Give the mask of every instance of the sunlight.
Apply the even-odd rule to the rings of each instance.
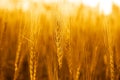
[[[99,1],[97,0],[82,0],[82,3],[85,5],[92,7],[96,7],[98,5]]]
[[[120,7],[120,0],[113,0],[113,3]]]
[[[13,10],[14,9],[14,5],[8,0],[0,0],[0,8],[2,9]],[[7,6],[6,7],[6,5],[7,5]]]
[[[67,1],[76,5],[79,5],[83,2],[80,0],[69,0]]]
[[[100,0],[99,7],[100,13],[104,13],[106,15],[110,14],[112,11],[112,0]]]
[[[65,2],[65,4],[70,4],[68,3],[72,4],[76,4],[74,5],[78,6],[82,4],[85,4],[83,5],[88,6],[92,8],[99,7],[99,11],[100,13],[104,13],[106,15],[110,14],[112,10],[112,4],[117,4],[115,5],[120,6],[120,0],[23,0],[19,2],[21,3],[23,4],[20,5],[23,10],[24,11],[28,10],[32,3],[39,3],[37,4],[45,3],[49,5],[50,4],[55,3],[62,4],[60,3]],[[12,1],[8,0],[0,0],[0,8],[7,9],[5,8],[10,9],[14,8],[12,9],[14,9],[15,5],[19,3],[18,1],[18,3],[13,3]]]
[[[28,10],[30,6],[29,7],[30,3],[28,1],[24,1],[22,5],[22,7],[23,11],[27,11]]]
[[[85,5],[93,8],[99,6],[99,9],[100,13],[104,13],[106,15],[110,14],[112,10],[112,2],[114,1],[110,0],[68,0],[68,2],[71,2],[75,4],[81,4],[81,3]],[[116,4],[119,5],[120,3],[120,1],[118,0],[114,0]],[[117,3],[118,3],[119,4],[117,4]]]

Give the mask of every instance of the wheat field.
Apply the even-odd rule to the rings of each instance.
[[[91,8],[84,5],[80,5],[76,7],[67,5],[68,6],[59,7],[59,4],[43,4],[39,5],[35,4],[31,4],[34,6],[30,10],[26,11],[21,9],[16,9],[12,10],[6,9],[0,9],[0,80],[120,80],[120,40],[120,12],[120,8],[114,4],[112,7],[112,12],[108,15],[98,13],[98,8]],[[41,8],[38,9],[37,10],[36,6]]]

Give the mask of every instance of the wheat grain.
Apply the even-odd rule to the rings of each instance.
[[[18,72],[17,74],[19,65],[20,59],[20,54],[22,43],[22,36],[21,38],[22,31],[21,26],[22,22],[21,24],[22,20],[23,17],[21,16],[20,18],[19,16],[20,22],[19,26],[18,24],[19,28],[18,41],[18,45],[16,54],[15,65],[15,69],[14,80],[18,79],[17,78]]]
[[[80,69],[80,65],[79,67],[78,65],[76,73],[75,80],[79,80]]]
[[[15,66],[15,71],[14,80],[16,80],[16,77],[18,76],[16,76],[18,68],[19,61],[20,57],[20,52],[22,43],[23,42],[19,41],[18,47],[16,55]]]
[[[70,30],[71,30],[69,21],[68,20],[68,24],[65,24],[64,29],[64,36],[65,34],[64,38],[64,42],[66,54],[67,59],[68,63],[69,69],[70,74],[72,75],[72,69],[73,71],[72,67],[73,69],[72,65],[73,67],[72,62],[72,53],[71,49],[72,51],[71,46],[71,35]]]
[[[107,39],[106,39],[108,44],[107,48],[108,47],[109,58],[110,72],[110,79],[113,80],[114,80],[114,66],[113,53],[112,44],[113,46],[112,42],[113,40],[111,35],[111,31],[109,27],[109,23],[110,24],[108,19],[109,18],[105,17],[105,26]]]
[[[56,42],[57,50],[57,54],[59,66],[60,69],[62,66],[62,60],[63,56],[62,45],[62,27],[61,29],[62,25],[62,24],[60,20],[61,20],[61,17],[58,17],[57,22],[55,34],[56,34],[55,38],[56,36]]]

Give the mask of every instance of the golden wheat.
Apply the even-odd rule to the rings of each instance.
[[[34,80],[34,53],[35,55],[34,48],[34,43],[29,43],[30,45],[30,54],[29,52],[30,59],[30,63],[29,61],[30,65],[29,63],[30,75],[30,80]],[[34,39],[34,31],[32,31],[34,23],[33,20],[34,19],[31,13],[30,20],[30,40],[33,41]]]
[[[72,73],[73,67],[72,62],[73,64],[72,57],[72,53],[71,49],[72,51],[71,47],[72,49],[71,44],[71,32],[70,34],[71,30],[71,26],[69,25],[72,23],[67,23],[69,24],[64,24],[64,45],[66,46],[64,46],[67,60],[68,61],[69,71],[72,77],[73,71]],[[66,19],[66,21],[67,21],[67,20]],[[68,22],[69,22],[69,21],[68,20]]]
[[[1,80],[6,80],[10,79],[17,80],[29,80],[27,79],[34,80],[119,80],[120,75],[119,66],[119,53],[120,49],[119,36],[119,30],[120,30],[119,26],[120,26],[119,22],[120,18],[119,14],[115,13],[111,13],[108,18],[104,14],[100,15],[100,14],[96,12],[94,16],[94,9],[92,14],[92,9],[84,6],[79,6],[79,11],[74,13],[73,17],[72,15],[66,15],[70,12],[61,12],[65,10],[60,9],[58,8],[61,8],[63,4],[61,3],[60,2],[59,7],[53,8],[51,7],[56,7],[48,4],[44,4],[40,6],[46,5],[45,6],[45,10],[44,11],[40,13],[34,10],[35,8],[30,9],[32,10],[25,11],[21,11],[17,13],[16,10],[12,12],[13,11],[10,12],[6,10],[5,14],[0,14],[0,65],[0,76]],[[116,18],[114,19],[110,17],[112,16],[116,16]],[[12,20],[12,17],[16,17],[14,18]],[[92,17],[96,18],[94,19],[94,21]],[[113,26],[117,26],[117,28],[115,27]],[[115,52],[113,48],[115,48]],[[114,55],[116,59],[114,59]],[[117,36],[117,41],[116,39]]]
[[[98,52],[97,54],[98,46],[96,46],[94,51],[93,52],[94,55],[93,56],[91,66],[91,75],[93,75],[94,73],[95,68],[97,63],[98,55],[97,56]],[[91,77],[92,77],[93,76],[91,76]]]
[[[105,17],[105,24],[104,22],[106,31],[107,40],[106,38],[108,44],[107,48],[108,47],[109,58],[107,59],[109,59],[110,71],[110,79],[113,80],[114,80],[114,66],[113,53],[114,55],[112,47],[113,45],[112,46],[113,42],[112,44],[113,41],[111,33],[111,28],[109,27],[110,23],[107,17]]]
[[[63,56],[62,45],[62,25],[61,16],[59,14],[57,18],[56,29],[55,33],[56,37],[55,35],[56,39],[56,43],[57,49],[57,54],[59,66],[60,69],[62,66],[62,60]]]
[[[16,54],[15,65],[15,71],[14,80],[18,79],[17,78],[18,72],[17,74],[18,70],[20,61],[20,54],[22,43],[22,35],[21,37],[22,33],[21,26],[22,22],[22,18],[24,17],[19,18],[20,20],[19,30],[18,39],[18,45]]]
[[[80,70],[80,66],[78,66],[77,69],[76,73],[75,80],[79,80]]]
[[[18,66],[20,57],[20,53],[22,42],[18,40],[19,42],[17,51],[16,55],[15,66],[15,73],[14,80],[16,80],[16,73],[18,69]]]
[[[29,44],[31,44],[30,47],[30,70],[31,80],[36,80],[37,67],[38,61],[38,54],[35,50],[35,46],[37,45],[37,38],[39,34],[39,31],[37,30],[38,28],[38,20],[39,22],[38,17],[40,16],[34,15],[31,14],[31,23],[30,28],[31,26],[30,33],[30,38],[32,41],[32,43]],[[39,25],[39,27],[40,27],[40,26]],[[38,32],[37,33],[37,31],[38,31]],[[36,38],[36,36],[37,36],[37,37]],[[34,41],[35,42],[33,42],[33,41]]]

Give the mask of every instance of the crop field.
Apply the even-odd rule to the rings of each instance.
[[[63,2],[65,3],[42,3],[36,4],[38,3],[31,3],[31,4],[25,3],[22,7],[18,7],[14,8],[6,4],[7,8],[0,3],[0,80],[120,80],[120,7],[114,3],[111,8],[111,12],[105,11],[100,11],[99,6],[93,7],[83,4],[79,5],[77,4],[75,5],[71,3]]]

